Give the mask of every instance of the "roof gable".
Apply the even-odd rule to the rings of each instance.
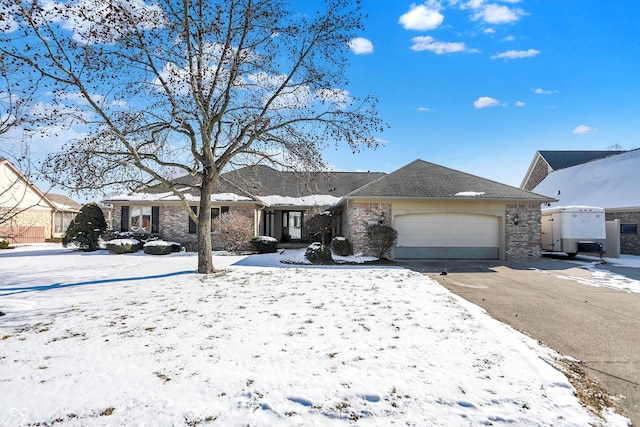
[[[41,208],[55,209],[55,205],[6,158],[0,158],[0,207],[4,207],[26,209],[38,207]],[[11,191],[6,190],[11,189]]]
[[[584,205],[608,208],[640,207],[640,193],[637,188],[640,177],[640,148],[575,166],[551,172],[547,177],[534,188],[535,192],[557,198],[558,202],[553,204],[559,206]]]
[[[536,203],[542,203],[550,201],[547,197],[514,187],[424,161],[417,160],[349,194],[347,198],[404,198],[427,199],[491,199],[529,201]]]

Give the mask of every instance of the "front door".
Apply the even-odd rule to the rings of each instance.
[[[302,240],[302,230],[303,212],[299,211],[290,211],[286,212],[283,212],[283,240]]]

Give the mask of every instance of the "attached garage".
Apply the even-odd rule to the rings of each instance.
[[[373,224],[386,224],[398,232],[398,242],[387,254],[392,259],[518,259],[539,258],[541,250],[540,206],[554,201],[555,199],[420,160],[416,160],[392,173],[377,179],[343,197],[338,205],[343,208],[343,234],[352,242],[354,251],[369,254],[377,254],[374,241],[368,237],[368,228]]]
[[[412,214],[396,216],[393,221],[393,227],[398,231],[398,242],[393,254],[393,258],[416,259],[432,258],[445,259],[500,259],[500,218],[496,216],[459,213],[428,213],[426,214]]]

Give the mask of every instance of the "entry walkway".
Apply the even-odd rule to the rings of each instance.
[[[502,261],[444,261],[436,260],[399,262],[403,266],[425,273],[453,292],[482,307],[493,317],[538,340],[560,353],[581,360],[590,378],[594,379],[614,396],[624,396],[619,403],[633,423],[640,426],[640,294],[626,292],[604,287],[596,287],[580,284],[575,278],[591,279],[591,272],[572,263],[563,260],[545,259],[530,262]]]

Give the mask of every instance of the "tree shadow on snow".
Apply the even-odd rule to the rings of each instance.
[[[71,287],[102,284],[123,282],[132,281],[137,281],[153,279],[157,279],[188,274],[196,274],[197,270],[189,270],[187,271],[182,271],[156,275],[133,277],[117,278],[113,278],[94,280],[85,281],[73,283],[55,283],[47,285],[31,286],[0,287],[0,296],[6,296],[23,293],[37,291],[44,291],[60,289]]]

